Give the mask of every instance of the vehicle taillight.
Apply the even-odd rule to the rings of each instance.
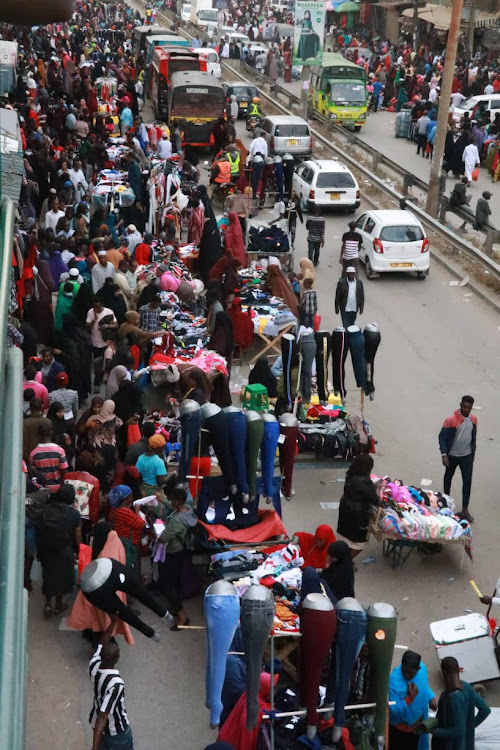
[[[274,149],[274,141],[275,141],[274,137],[271,137],[270,141],[270,145],[271,149]]]
[[[356,193],[356,199],[359,199],[360,197],[360,190],[357,190]]]
[[[311,189],[309,193],[309,200],[313,200],[315,197],[315,191]]]
[[[311,151],[313,147],[313,139],[311,135],[310,137],[310,147]]]
[[[429,242],[427,238],[424,238],[423,243],[422,241],[421,253],[424,253],[429,251]]]
[[[380,239],[374,239],[373,242],[373,246],[374,252],[379,254],[383,254],[383,245]]]

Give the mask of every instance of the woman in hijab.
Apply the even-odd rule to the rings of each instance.
[[[197,186],[197,191],[199,196],[204,206],[204,210],[205,218],[210,220],[213,225],[217,226],[217,221],[213,209],[212,204],[208,196],[206,185],[202,184]]]
[[[125,317],[127,310],[127,305],[120,288],[111,278],[107,278],[103,286],[99,291],[98,296],[102,301],[104,306],[111,309],[114,313],[119,324],[123,324],[125,321]]]
[[[389,740],[391,750],[428,750],[429,742],[427,734],[419,735],[413,731],[414,726],[428,718],[429,705],[433,710],[437,709],[437,701],[429,685],[426,665],[422,662],[420,654],[408,650],[403,654],[401,665],[392,671],[389,682],[389,699],[391,703],[389,711]],[[412,683],[416,687],[416,691],[409,687]]]
[[[247,261],[243,235],[241,224],[238,216],[236,212],[232,211],[228,213],[229,225],[225,233],[225,243],[226,251],[230,251],[240,262],[242,267],[246,267]]]
[[[83,412],[76,424],[75,429],[76,435],[78,439],[78,448],[79,452],[86,449],[86,441],[85,437],[88,430],[88,422],[92,415],[97,415],[103,406],[104,400],[101,396],[93,396],[90,407]]]
[[[134,334],[137,345],[142,349],[153,339],[164,334],[164,330],[153,332],[145,331],[139,327],[140,316],[138,312],[134,311],[126,311],[124,318],[125,322],[120,325],[118,333],[120,338],[127,339],[129,334]]]
[[[39,343],[49,347],[53,342],[53,328],[52,295],[58,288],[53,281],[48,261],[38,258],[36,264],[33,268],[33,277],[25,280],[26,297],[24,303],[24,319],[33,326],[37,334],[37,339]]]
[[[337,526],[337,538],[346,542],[351,550],[351,556],[353,560],[368,544],[369,526],[374,510],[378,505],[378,496],[370,476],[374,465],[373,458],[368,454],[360,454],[354,458],[346,474],[343,495],[340,502]]]
[[[235,297],[230,308],[228,310],[228,315],[232,323],[234,345],[239,348],[240,353],[249,348],[252,343],[254,334],[254,325],[249,311],[244,313],[241,308],[242,302],[239,297]]]
[[[105,395],[106,399],[112,399],[115,394],[118,390],[121,382],[126,379],[130,381],[130,374],[124,365],[116,365],[110,372],[106,386],[106,390]]]
[[[294,535],[297,537],[304,563],[303,568],[311,567],[317,569],[323,569],[326,565],[327,554],[329,546],[335,541],[335,536],[331,527],[326,524],[319,525],[314,534],[303,532],[298,532]]]
[[[66,357],[65,362],[67,371],[70,381],[78,392],[81,404],[85,401],[91,391],[91,374],[92,352],[92,344],[89,332],[84,326],[79,325],[76,317],[72,312],[63,317],[62,340],[62,349]]]
[[[68,462],[71,466],[74,456],[75,421],[74,418],[66,420],[64,414],[64,405],[58,401],[54,401],[49,407],[47,414],[47,418],[51,421],[53,429],[53,434],[56,442],[64,448]]]
[[[226,376],[219,375],[213,382],[213,389],[211,397],[211,401],[222,408],[231,405],[232,401],[229,386],[234,345],[232,323],[227,313],[221,312],[216,313],[215,320],[214,329],[207,348],[215,351],[226,359],[228,375]]]
[[[250,372],[248,380],[248,384],[259,384],[265,386],[267,389],[269,398],[277,398],[277,380],[275,376],[272,372],[266,357],[263,356],[258,358],[254,366]]]
[[[314,567],[305,567],[302,572],[302,578],[300,592],[300,598],[299,607],[301,606],[306,596],[312,593],[321,593],[328,597],[334,606],[337,604],[337,599],[326,582],[320,578],[320,576]]]
[[[121,459],[125,456],[127,449],[127,444],[128,424],[130,420],[137,422],[142,416],[143,411],[142,406],[142,392],[138,384],[127,379],[122,379],[117,390],[112,397],[115,404],[115,413],[123,422],[122,426],[118,428],[117,434],[118,452]]]
[[[216,222],[211,220],[205,213],[205,221],[199,247],[199,256],[197,262],[197,270],[198,274],[204,283],[207,284],[209,272],[215,264],[222,254],[222,250],[220,234]]]
[[[315,277],[315,272],[313,262],[307,258],[302,258],[299,262],[300,268],[300,272],[297,277],[300,283],[300,297],[301,301],[304,291],[304,280],[307,278],[311,278],[314,283]]]
[[[192,198],[191,201],[192,208],[188,224],[188,242],[199,245],[201,240],[205,219],[205,215],[204,206],[200,199],[196,198]]]
[[[349,547],[345,542],[340,541],[336,541],[328,547],[326,561],[327,566],[323,571],[322,577],[329,586],[331,590],[338,600],[347,597],[355,597],[354,588],[354,568]]]
[[[88,601],[81,591],[79,591],[72,609],[67,621],[68,625],[74,630],[83,631],[83,636],[88,638],[93,646],[97,645],[101,634],[106,631],[110,623],[110,617]],[[125,549],[117,534],[108,522],[100,522],[95,528],[92,549],[92,560],[102,558],[113,559],[123,564],[126,562]],[[113,635],[123,635],[128,645],[134,645],[134,640],[129,625],[120,620]],[[117,596],[126,604],[126,594],[118,591]]]
[[[237,258],[233,257],[231,261],[229,262],[224,275],[222,286],[223,299],[226,303],[231,302],[234,298],[234,294],[242,287],[242,282],[238,274],[238,272],[241,267],[241,261]]]
[[[103,491],[107,492],[113,480],[116,466],[116,431],[122,424],[121,419],[115,415],[115,403],[111,400],[105,400],[99,412],[91,415],[86,424],[87,434],[87,448],[92,454],[96,463],[95,474],[100,481]]]
[[[80,287],[73,302],[72,312],[81,326],[86,327],[86,319],[88,312],[92,306],[94,297],[92,291],[91,284],[85,281]]]
[[[62,273],[68,273],[68,268],[62,259],[61,253],[59,250],[59,245],[55,243],[50,243],[47,247],[48,261],[53,282],[57,290],[59,287],[60,277]]]
[[[281,298],[285,303],[296,318],[299,319],[299,308],[297,299],[291,288],[290,284],[278,265],[268,265],[267,278],[265,284],[265,288],[270,291],[271,295]]]

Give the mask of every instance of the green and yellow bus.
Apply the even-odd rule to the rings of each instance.
[[[348,60],[338,53],[324,53],[321,67],[313,68],[310,80],[310,92],[313,108],[339,125],[359,131],[361,127],[366,121],[368,106],[368,97],[366,88],[367,80],[367,74],[363,68]]]

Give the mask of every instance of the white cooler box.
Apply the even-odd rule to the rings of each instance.
[[[466,681],[471,683],[485,680],[496,679],[500,677],[500,672],[494,651],[494,643],[488,620],[483,614],[473,613],[466,615],[439,621],[430,624],[430,628],[439,661],[448,655],[456,658],[461,668],[461,677]]]

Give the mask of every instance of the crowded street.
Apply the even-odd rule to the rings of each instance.
[[[500,615],[500,590],[495,477],[500,454],[497,420],[500,321],[496,270],[487,284],[436,241],[438,234],[406,202],[385,197],[362,171],[351,170],[312,137],[315,121],[281,114],[249,68],[262,66],[266,81],[301,97],[299,58],[314,71],[316,46],[323,55],[320,77],[312,72],[310,97],[316,97],[328,75],[339,75],[349,46],[372,54],[356,61],[363,90],[363,125],[354,127],[358,139],[428,184],[438,112],[446,44],[443,30],[421,33],[418,53],[405,23],[393,45],[362,11],[311,11],[304,0],[277,7],[230,0],[222,10],[191,0],[190,14],[180,4],[76,0],[73,16],[31,27],[3,24],[0,44],[16,44],[16,64],[1,99],[0,124],[22,162],[13,231],[7,346],[23,351],[21,464],[26,487],[23,568],[27,623],[12,609],[9,622],[27,630],[24,736],[11,750],[164,750],[296,750],[302,748],[422,750],[487,750],[500,745],[500,663],[496,638]],[[455,121],[451,105],[443,167],[450,231],[481,249],[488,231],[499,242],[500,120],[483,108]],[[474,97],[476,79],[494,106],[500,94],[499,51],[486,46],[480,33],[473,58],[461,36],[453,86]],[[425,188],[408,196],[425,209]],[[488,259],[499,271],[494,249]]]

